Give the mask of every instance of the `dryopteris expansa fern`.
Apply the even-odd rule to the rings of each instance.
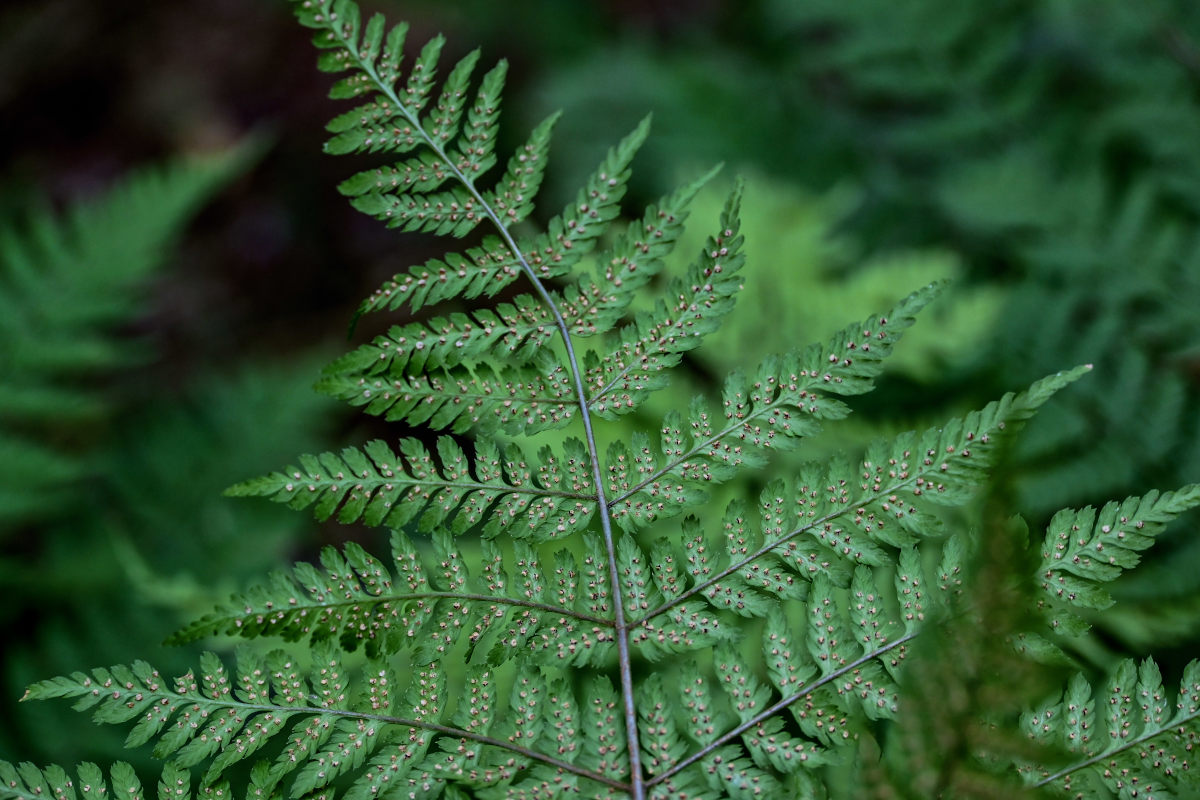
[[[887,313],[848,327],[827,342],[771,358],[725,380],[719,407],[702,398],[665,416],[655,435],[641,432],[600,452],[593,423],[632,411],[732,308],[740,283],[739,189],[732,192],[713,236],[685,276],[671,279],[653,311],[624,317],[674,241],[701,180],[655,205],[602,255],[595,275],[571,272],[615,217],[646,122],[611,151],[574,202],[536,234],[521,233],[545,166],[552,119],[539,126],[490,189],[481,183],[492,167],[503,63],[469,93],[477,53],[455,65],[428,111],[442,39],[427,44],[402,83],[400,65],[406,29],[374,16],[364,23],[350,0],[304,0],[296,13],[316,34],[323,69],[350,73],[332,91],[360,104],[333,121],[330,152],[384,151],[406,157],[392,166],[358,174],[342,185],[358,208],[403,229],[464,236],[483,223],[493,231],[478,246],[396,275],[363,304],[362,314],[481,297],[522,277],[534,293],[485,309],[401,325],[331,365],[321,388],[392,420],[479,435],[468,448],[449,436],[437,439],[436,456],[416,439],[300,458],[300,465],[234,488],[340,519],[393,527],[390,566],[355,545],[325,551],[322,570],[304,564],[231,602],[176,636],[181,642],[217,633],[308,641],[311,667],[283,653],[241,650],[234,671],[209,654],[196,672],[168,681],[143,662],[48,680],[30,687],[29,697],[72,697],[106,723],[133,722],[129,745],[150,743],[165,760],[160,797],[190,797],[188,767],[204,765],[200,794],[225,796],[242,763],[254,763],[241,793],[262,797],[632,798],[825,797],[824,766],[841,761],[900,712],[908,655],[928,630],[962,617],[970,588],[972,539],[958,524],[945,525],[938,508],[965,504],[1016,428],[1088,367],[1059,373],[937,428],[876,444],[858,461],[811,466],[765,485],[755,509],[735,500],[720,519],[671,518],[702,500],[706,489],[849,413],[842,398],[871,390],[884,358],[939,287],[920,289]],[[1050,529],[1041,576],[1050,595],[1047,632],[1029,631],[1025,651],[1054,656],[1053,626],[1099,598],[1095,586],[1131,565],[1158,525],[1200,501],[1195,486],[1106,508],[1094,531],[1087,511],[1063,515]],[[1036,785],[1091,780],[1105,792],[1196,786],[1184,772],[1139,759],[1149,745],[1175,756],[1198,731],[1195,690],[1187,688],[1176,715],[1156,709],[1135,729],[1113,722],[1114,743],[1102,749],[1069,737],[1040,710],[1032,738],[1063,738],[1075,757],[998,765]],[[2,797],[74,796],[65,771],[1,765]],[[493,432],[522,436],[577,422],[583,435],[531,458]],[[138,794],[135,777],[118,765],[111,774],[114,789]],[[1160,706],[1161,688],[1147,667],[1140,685]],[[104,782],[99,769],[79,771],[90,792]],[[433,534],[429,549],[400,527]],[[598,336],[595,350],[580,351],[576,340]],[[1068,704],[1090,692],[1075,683]],[[663,661],[677,679],[648,664]]]

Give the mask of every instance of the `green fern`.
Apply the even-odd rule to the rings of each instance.
[[[1103,604],[1097,585],[1132,565],[1163,522],[1200,503],[1196,486],[1055,518],[1038,574],[1023,567],[1024,544],[1002,525],[985,531],[1009,544],[988,575],[971,564],[981,538],[945,509],[964,508],[1011,448],[1012,433],[1091,366],[1062,371],[936,427],[877,442],[860,458],[810,464],[764,485],[756,505],[736,499],[717,520],[687,515],[716,486],[850,414],[849,398],[871,391],[896,343],[941,286],[930,285],[820,343],[772,356],[723,379],[719,404],[702,396],[665,414],[655,429],[599,446],[599,422],[635,412],[732,309],[741,286],[740,186],[729,195],[714,231],[683,275],[666,279],[650,310],[630,309],[678,238],[688,203],[711,173],[656,204],[619,236],[603,238],[616,216],[647,121],[609,152],[572,204],[537,232],[526,233],[554,118],[540,125],[494,181],[490,181],[504,64],[485,74],[471,93],[476,52],[457,63],[435,94],[441,37],[426,44],[405,77],[400,68],[407,27],[361,16],[351,0],[301,0],[295,13],[315,33],[323,70],[342,73],[332,93],[359,103],[331,123],[330,153],[389,152],[403,160],[350,178],[342,187],[357,208],[398,228],[464,237],[483,225],[490,230],[477,245],[394,276],[360,306],[361,315],[489,296],[520,278],[533,292],[485,309],[408,322],[331,364],[319,388],[386,419],[474,436],[469,446],[449,435],[328,452],[233,489],[338,519],[394,529],[387,562],[352,544],[239,595],[174,637],[185,642],[219,633],[305,642],[311,659],[242,648],[233,669],[209,653],[195,670],[168,680],[143,661],[38,682],[28,698],[69,698],[103,724],[131,724],[129,746],[149,745],[166,762],[160,796],[190,797],[190,768],[200,768],[199,793],[278,797],[676,798],[825,797],[841,763],[852,762],[890,732],[920,724],[910,703],[938,672],[908,656],[939,633],[989,619],[972,591],[1003,590],[1012,604],[1051,623],[1047,632],[1005,626],[993,645],[1032,668],[1053,655],[1077,608]],[[1103,759],[1126,765],[1129,748],[1075,747],[1061,762],[1062,736],[1050,725],[1044,746],[998,747],[995,739],[958,737],[963,775],[988,773],[992,791],[1091,778]],[[0,798],[72,793],[63,769],[1,765]],[[1138,744],[1178,749],[1200,730],[1193,709],[1168,717],[1157,709],[1130,733]],[[894,758],[883,771],[899,792],[961,788]],[[521,437],[574,424],[580,434],[531,458],[496,432]],[[1138,765],[1138,780],[1200,788],[1169,762]],[[127,768],[116,766],[114,789],[139,792]],[[577,275],[583,254],[600,249],[593,275]],[[91,788],[104,784],[99,769],[84,765],[80,777]],[[1161,692],[1148,666],[1141,686],[1157,702]],[[1127,789],[1102,775],[1099,791]]]
[[[1023,716],[1022,725],[1029,737],[1061,749],[1067,756],[1057,764],[1024,766],[1021,770],[1028,784],[1052,787],[1069,796],[1130,796],[1156,798],[1187,796],[1195,791],[1195,781],[1187,774],[1197,735],[1196,728],[1200,713],[1200,665],[1193,661],[1185,672],[1176,699],[1167,694],[1158,668],[1150,659],[1138,666],[1131,660],[1123,661],[1096,695],[1082,675],[1075,676],[1060,699],[1046,704]]]
[[[206,198],[243,169],[262,147],[249,141],[243,146],[215,156],[182,160],[132,174],[102,197],[72,206],[62,218],[46,213],[35,214],[23,225],[14,220],[0,223],[0,388],[0,524],[11,525],[63,502],[72,483],[88,471],[84,458],[46,442],[68,440],[69,427],[97,421],[110,407],[110,401],[87,378],[130,365],[143,357],[144,347],[115,335],[113,330],[139,313],[137,288],[163,263],[166,249]]]

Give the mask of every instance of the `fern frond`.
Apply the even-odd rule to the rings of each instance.
[[[437,459],[418,439],[401,439],[399,455],[379,439],[362,448],[346,448],[340,452],[301,457],[299,465],[231,487],[227,493],[233,496],[259,496],[300,509],[311,507],[319,521],[336,515],[339,522],[398,528],[416,520],[418,530],[429,532],[442,528],[456,534],[480,524],[489,537],[502,533],[539,541],[566,536],[585,527],[596,509],[585,447],[577,439],[564,440],[562,457],[544,448],[533,463],[513,444],[501,452],[495,443],[481,438],[471,459],[453,439],[442,436],[437,442]]]
[[[722,419],[711,413],[703,399],[693,400],[686,422],[682,414],[672,412],[664,419],[657,453],[644,433],[634,437],[632,451],[619,442],[611,447],[607,458],[608,488],[615,519],[625,527],[642,525],[694,501],[698,487],[726,480],[741,466],[761,466],[768,450],[794,447],[797,439],[817,433],[820,421],[844,417],[848,412],[846,405],[828,395],[853,395],[868,391],[896,341],[913,322],[915,313],[937,295],[938,285],[933,284],[901,301],[891,312],[845,329],[827,343],[761,362],[751,381],[736,373],[725,382]]]
[[[395,276],[360,307],[360,313],[473,300],[526,278],[528,294],[399,325],[328,367],[319,388],[385,419],[454,432],[530,434],[579,422],[581,439],[558,437],[536,457],[486,436],[469,446],[447,436],[302,456],[297,465],[231,489],[311,511],[318,518],[391,527],[391,557],[379,560],[352,543],[239,594],[175,636],[177,643],[217,634],[302,641],[314,663],[302,667],[285,653],[239,650],[236,670],[209,653],[195,670],[168,682],[143,661],[44,681],[29,688],[30,698],[67,697],[105,724],[130,724],[129,745],[150,744],[169,763],[164,792],[180,800],[191,791],[180,769],[200,768],[200,791],[228,793],[225,781],[250,770],[249,793],[264,798],[373,800],[401,796],[462,800],[825,797],[839,790],[825,766],[877,761],[885,793],[898,758],[913,755],[914,796],[944,796],[976,786],[995,794],[1016,779],[1015,762],[1035,787],[1099,779],[1139,783],[1176,780],[1196,730],[1200,667],[1189,668],[1184,711],[1169,715],[1157,671],[1144,666],[1136,695],[1124,690],[1134,668],[1123,666],[1107,725],[1116,745],[1082,749],[1061,764],[987,732],[987,724],[1015,721],[1022,699],[985,708],[985,692],[1011,690],[1031,648],[1013,647],[1029,613],[1025,528],[993,525],[980,536],[959,529],[964,507],[1024,421],[1090,366],[1055,374],[943,425],[877,442],[855,458],[789,467],[787,478],[764,480],[756,504],[733,498],[718,517],[687,516],[653,543],[643,529],[705,499],[709,490],[850,413],[849,397],[870,391],[894,345],[940,288],[934,283],[821,344],[789,351],[724,379],[719,414],[702,398],[664,414],[657,435],[594,424],[638,409],[689,351],[720,324],[741,288],[740,183],[724,206],[716,234],[650,312],[629,314],[632,301],[658,274],[708,173],[612,231],[648,119],[610,151],[570,204],[539,231],[527,221],[545,168],[554,116],[540,124],[498,177],[495,149],[505,63],[476,79],[477,50],[438,76],[445,41],[438,35],[401,71],[407,27],[361,16],[353,0],[298,0],[296,14],[315,31],[322,69],[343,74],[330,92],[357,105],[330,123],[329,153],[386,152],[394,164],[354,175],[340,187],[355,207],[398,228],[464,237],[484,222],[494,236]],[[1058,518],[1064,564],[1042,565],[1054,612],[1058,589],[1100,604],[1099,585],[1132,564],[1167,518],[1200,501],[1200,488]],[[934,720],[928,737],[908,710],[942,688],[971,695]],[[1091,702],[1091,689],[1072,685],[1069,698],[1026,719],[1035,743],[1072,704]],[[988,637],[1007,652],[1008,683],[980,675]],[[23,790],[60,778],[31,768],[10,782]],[[940,672],[929,664],[957,643],[964,663]],[[602,239],[594,270],[578,269]],[[913,657],[917,638],[935,645]]]
[[[612,640],[612,623],[593,574],[601,552],[592,538],[582,566],[568,551],[558,552],[552,564],[545,564],[533,549],[518,542],[506,568],[502,552],[488,540],[483,541],[482,562],[476,573],[444,531],[433,538],[435,566],[427,566],[419,550],[403,533],[392,533],[392,569],[351,542],[341,553],[329,547],[322,554],[323,572],[304,562],[297,565],[293,574],[277,573],[267,583],[235,596],[227,604],[175,634],[170,641],[179,644],[222,633],[251,638],[273,635],[289,640],[336,641],[343,650],[352,651],[361,643],[370,657],[412,649],[419,664],[440,659],[466,633],[471,653],[491,641],[487,662],[497,664],[521,653],[549,664],[603,662]],[[586,586],[576,585],[582,573]]]
[[[447,318],[437,317],[424,322],[392,327],[387,333],[337,359],[325,368],[325,374],[347,378],[354,376],[384,376],[418,374],[427,369],[455,367],[495,352],[503,355],[510,364],[527,364],[539,349],[550,341],[555,332],[553,316],[543,303],[528,295],[520,295],[511,303],[500,303],[493,309],[478,309],[469,314],[456,313]]]
[[[1200,663],[1193,661],[1185,668],[1177,701],[1173,701],[1164,689],[1158,665],[1148,659],[1138,666],[1131,660],[1122,661],[1103,687],[1095,692],[1081,674],[1073,677],[1062,697],[1023,716],[1022,727],[1031,739],[1065,753],[1062,763],[1021,765],[1020,770],[1028,786],[1047,787],[1060,796],[1166,798],[1195,796],[1200,784],[1189,769],[1200,734]]]
[[[574,387],[569,371],[545,358],[539,358],[534,368],[492,367],[479,363],[472,372],[461,369],[423,375],[388,377],[367,377],[348,375],[327,375],[317,383],[318,390],[391,421],[401,421],[461,433],[475,426],[486,432],[499,428],[510,433],[531,433],[566,425],[578,411],[574,398]]]
[[[715,330],[721,318],[732,310],[735,296],[742,285],[738,272],[744,262],[739,220],[741,189],[740,184],[730,196],[722,212],[718,234],[708,240],[704,253],[685,278],[671,281],[667,290],[668,302],[658,302],[652,312],[639,314],[634,322],[618,332],[619,345],[595,364],[588,364],[585,378],[589,407],[600,417],[612,417],[634,410],[646,395],[665,384],[664,371],[678,363],[683,353],[698,346],[703,336]]]
[[[373,797],[386,785],[389,791],[431,783],[439,790],[448,783],[506,788],[535,763],[555,775],[568,775],[620,789],[623,776],[619,751],[625,733],[612,721],[616,702],[612,689],[597,681],[581,708],[580,721],[600,747],[596,752],[613,751],[613,760],[596,763],[584,756],[577,764],[553,755],[553,737],[542,732],[555,727],[561,707],[548,708],[546,681],[536,669],[521,669],[511,689],[508,712],[500,715],[487,671],[475,671],[468,679],[469,693],[456,703],[451,701],[445,676],[435,666],[416,668],[403,692],[394,672],[380,663],[369,661],[356,681],[328,647],[316,647],[311,669],[300,669],[286,654],[276,651],[265,656],[239,651],[237,669],[231,671],[212,653],[201,657],[201,673],[189,672],[168,682],[144,661],[55,678],[30,686],[26,698],[75,697],[77,710],[93,709],[94,720],[105,725],[136,721],[127,737],[130,746],[155,741],[155,754],[184,769],[208,763],[201,786],[218,788],[229,770],[257,754],[272,737],[287,730],[288,742],[268,766],[258,766],[252,786],[265,797],[282,790],[294,798],[327,788],[340,778],[350,778],[346,797]],[[43,776],[31,768],[21,778],[27,786]],[[478,769],[466,769],[468,762],[478,762]]]
[[[59,800],[78,800],[77,790],[83,793],[83,797],[124,797],[133,800],[142,800],[145,796],[143,787],[136,773],[127,762],[113,763],[106,781],[103,771],[93,763],[82,763],[77,766],[77,780],[61,767],[53,764],[41,770],[29,762],[16,765],[0,760],[0,797],[4,800],[45,800],[50,797]],[[158,789],[158,800],[191,800],[188,772],[168,764],[163,772]],[[228,785],[201,793],[205,797],[227,796]]]
[[[1169,522],[1188,510],[1200,506],[1200,484],[1193,484],[1172,492],[1161,493],[1153,491],[1141,497],[1130,497],[1119,503],[1111,501],[1098,511],[1090,506],[1080,510],[1065,509],[1055,514],[1048,527],[1038,573],[1040,585],[1048,597],[1041,605],[1048,622],[1055,632],[1070,636],[1082,635],[1090,626],[1071,609],[1107,609],[1115,602],[1102,585],[1118,578],[1123,572],[1136,566],[1140,559],[1139,552],[1150,547]]]

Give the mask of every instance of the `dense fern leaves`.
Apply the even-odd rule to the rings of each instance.
[[[826,343],[763,361],[750,379],[736,373],[725,381],[721,415],[714,414],[702,398],[694,400],[686,417],[673,411],[664,419],[657,451],[647,436],[636,437],[631,450],[618,442],[608,453],[608,486],[617,521],[625,527],[644,524],[695,501],[700,487],[727,479],[743,466],[760,466],[771,449],[791,449],[799,438],[815,434],[823,421],[843,418],[848,412],[846,405],[830,395],[853,395],[869,390],[873,378],[882,370],[882,362],[919,310],[935,296],[939,287],[932,285],[909,296],[891,312],[851,326]]]
[[[1073,677],[1061,698],[1032,711],[1022,719],[1022,726],[1030,738],[1064,753],[1058,763],[1026,765],[1020,769],[1028,785],[1049,787],[1058,796],[1101,798],[1131,797],[1168,798],[1192,796],[1197,786],[1188,771],[1197,739],[1200,716],[1200,662],[1191,662],[1184,672],[1177,698],[1165,689],[1158,666],[1150,659],[1137,666],[1132,660],[1124,660],[1106,682],[1093,689],[1081,674]]]
[[[439,36],[403,66],[407,27],[361,17],[351,0],[302,0],[296,13],[316,34],[321,69],[342,74],[331,94],[357,103],[331,123],[330,153],[386,153],[399,161],[353,175],[340,186],[356,208],[399,229],[475,239],[478,245],[397,274],[358,310],[419,312],[328,365],[318,387],[369,413],[424,430],[401,440],[299,457],[297,464],[229,490],[310,510],[316,518],[391,529],[391,553],[384,559],[351,542],[240,593],[173,637],[175,643],[222,635],[303,643],[312,663],[278,652],[240,651],[236,670],[209,654],[195,671],[168,682],[143,662],[43,681],[30,687],[30,698],[68,697],[104,724],[131,724],[130,744],[149,744],[172,765],[163,776],[169,795],[189,794],[181,768],[197,768],[201,793],[226,793],[237,778],[258,798],[442,797],[456,799],[827,797],[846,781],[839,765],[876,761],[875,743],[906,739],[906,703],[942,690],[940,676],[979,676],[977,664],[939,673],[910,655],[919,641],[948,639],[977,622],[1015,662],[1034,664],[1022,623],[1040,609],[1062,634],[1083,631],[1071,608],[1106,604],[1101,584],[1130,567],[1166,521],[1200,502],[1196,486],[1055,517],[1036,577],[1021,524],[970,529],[970,502],[1022,424],[1091,367],[1056,373],[933,428],[889,436],[850,456],[794,465],[756,484],[757,501],[736,485],[722,514],[702,506],[711,491],[850,414],[850,397],[872,391],[899,339],[941,288],[932,284],[822,342],[765,358],[643,429],[649,403],[674,369],[734,310],[742,282],[741,186],[735,186],[698,257],[682,274],[662,276],[656,303],[632,305],[659,274],[708,173],[618,225],[633,158],[649,132],[647,119],[609,151],[571,203],[537,230],[527,220],[546,166],[553,116],[536,128],[497,178],[496,129],[506,66],[476,76],[477,51],[444,70]],[[1195,668],[1189,669],[1177,711],[1170,711],[1156,668],[1121,666],[1109,696],[1105,743],[1082,721],[1100,705],[1082,679],[1024,720],[1028,749],[987,749],[1002,738],[949,737],[964,757],[989,768],[989,788],[1014,783],[1123,792],[1200,787],[1183,774],[1184,754],[1200,731]],[[64,793],[62,771],[2,766],[10,794]],[[520,278],[526,289],[488,307],[429,308],[494,296]],[[534,459],[518,439],[574,425],[573,435],[549,433]],[[988,617],[981,609],[999,596],[1021,608]],[[969,570],[988,558],[995,562],[985,580]],[[918,784],[880,788],[918,797]]]

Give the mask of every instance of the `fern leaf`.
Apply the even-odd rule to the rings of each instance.
[[[1063,509],[1056,514],[1048,527],[1038,574],[1041,587],[1050,598],[1044,602],[1044,610],[1050,625],[1055,631],[1068,635],[1081,635],[1090,627],[1071,608],[1106,609],[1114,602],[1102,585],[1115,579],[1139,562],[1139,552],[1150,547],[1169,522],[1186,511],[1200,505],[1200,485],[1193,484],[1172,492],[1161,493],[1153,491],[1141,497],[1130,497],[1119,503],[1111,501],[1098,511],[1090,506],[1080,510]]]
[[[619,203],[624,196],[631,173],[629,166],[649,132],[651,118],[645,117],[636,128],[611,149],[577,195],[574,203],[567,206],[560,214],[549,221],[546,232],[522,248],[529,256],[530,266],[537,277],[545,279],[565,275],[589,250],[619,212]]]
[[[563,456],[556,456],[546,447],[532,465],[519,448],[509,445],[502,455],[496,444],[480,439],[473,460],[449,436],[437,440],[437,459],[418,439],[401,439],[399,455],[379,439],[362,448],[346,448],[342,452],[301,457],[299,465],[231,487],[229,495],[266,497],[297,509],[310,508],[320,521],[336,515],[339,522],[398,528],[415,521],[419,530],[428,532],[444,527],[455,535],[479,524],[490,537],[503,532],[512,536],[542,540],[562,537],[585,527],[596,510],[584,444],[571,438],[563,442]]]
[[[491,296],[516,279],[520,273],[521,263],[506,243],[496,237],[485,237],[480,246],[468,249],[464,254],[449,254],[443,259],[433,259],[407,273],[395,275],[372,293],[359,308],[356,318],[373,311],[396,309],[407,302],[413,311],[455,297],[475,298],[481,295]]]
[[[584,697],[585,717],[583,728],[585,747],[577,762],[594,770],[599,775],[618,781],[627,779],[629,772],[628,760],[625,755],[627,738],[624,731],[620,700],[609,682],[602,678],[594,678],[586,688]]]
[[[330,547],[322,553],[323,572],[302,562],[291,575],[277,572],[268,583],[233,597],[229,603],[175,634],[170,640],[178,644],[221,633],[253,638],[274,634],[288,640],[337,641],[343,650],[352,651],[362,644],[370,657],[412,648],[418,664],[441,659],[466,632],[472,650],[488,638],[496,640],[487,661],[498,664],[521,652],[546,663],[585,664],[589,659],[602,660],[611,637],[611,622],[580,593],[554,591],[550,579],[579,573],[574,557],[560,552],[553,570],[543,569],[539,557],[528,546],[518,546],[508,570],[498,549],[485,543],[483,567],[474,576],[446,533],[434,537],[436,567],[429,568],[412,542],[400,532],[392,535],[392,561],[396,573],[352,543],[341,553]]]
[[[457,313],[445,318],[439,317],[423,322],[393,327],[385,334],[332,362],[325,370],[326,374],[348,378],[356,376],[384,376],[418,374],[429,369],[455,367],[490,354],[502,355],[507,363],[515,365],[528,363],[539,349],[549,342],[554,333],[554,318],[544,304],[528,295],[520,295],[511,303],[499,303],[494,310],[480,309],[468,314]]]
[[[1067,754],[1060,764],[1026,764],[1020,768],[1027,785],[1051,788],[1056,794],[1069,796],[1171,798],[1193,796],[1200,786],[1189,770],[1192,752],[1200,736],[1200,664],[1194,661],[1185,669],[1177,702],[1172,702],[1165,691],[1157,664],[1148,659],[1138,666],[1131,660],[1122,661],[1101,690],[1096,692],[1080,674],[1073,677],[1061,698],[1023,716],[1021,725],[1031,739]]]
[[[210,763],[201,785],[211,791],[226,791],[225,775],[291,722],[288,743],[270,765],[257,766],[251,784],[265,796],[274,796],[287,780],[286,792],[294,798],[324,791],[336,780],[348,780],[347,796],[360,799],[373,796],[385,785],[390,789],[453,782],[504,787],[516,780],[530,763],[539,766],[540,774],[580,776],[608,786],[621,786],[620,729],[615,694],[600,682],[592,687],[584,717],[600,753],[613,752],[613,760],[580,766],[551,754],[554,738],[542,735],[554,718],[546,681],[537,670],[520,670],[510,693],[509,712],[492,723],[473,722],[472,710],[488,713],[493,706],[489,689],[464,698],[456,713],[444,675],[434,666],[415,669],[401,702],[391,701],[396,676],[380,663],[367,662],[361,681],[353,681],[331,648],[316,647],[312,668],[300,671],[282,651],[263,656],[240,654],[238,670],[230,674],[218,658],[209,653],[202,658],[200,675],[190,672],[166,683],[149,665],[120,666],[44,681],[30,687],[26,698],[75,697],[79,708],[94,708],[97,723],[118,724],[140,717],[129,737],[138,741],[157,740],[156,753],[182,767]],[[14,797],[24,797],[63,783],[65,776],[57,767],[43,771],[0,764],[0,771]],[[428,754],[435,740],[442,751],[481,761],[479,774],[456,768],[467,762]],[[178,786],[184,779],[170,768],[164,774],[164,787]],[[127,773],[114,769],[114,783],[137,790],[123,780]],[[486,673],[475,672],[474,684],[487,683]],[[450,719],[460,719],[468,724],[455,728]]]
[[[686,744],[676,726],[672,703],[660,674],[653,674],[639,688],[639,726],[642,732],[640,739],[644,752],[642,762],[651,776],[658,773],[667,765],[677,762],[686,752]]]
[[[530,433],[565,426],[577,412],[573,382],[568,371],[545,354],[530,368],[505,367],[498,369],[479,363],[472,371],[461,369],[423,375],[366,376],[351,374],[326,375],[317,385],[318,390],[391,421],[403,421],[461,433],[475,426],[485,432],[500,428],[511,433]]]
[[[74,780],[65,770],[55,764],[42,769],[28,763],[16,765],[0,760],[0,798],[7,800],[44,800],[51,797],[57,800],[77,800],[76,786],[82,791],[85,797],[103,797],[109,794],[139,800],[145,797],[143,788],[133,768],[126,762],[115,762],[110,769],[110,780],[106,781],[102,770],[94,764],[85,762],[77,766],[78,781]],[[159,800],[169,800],[173,795],[163,788],[181,775],[186,787],[186,773],[169,766],[164,770]],[[183,800],[190,799],[190,793],[184,792]]]
[[[826,395],[851,395],[868,391],[893,345],[914,320],[913,315],[937,294],[938,285],[932,285],[907,297],[890,313],[845,329],[824,346],[816,346],[779,358],[768,358],[758,367],[752,383],[735,373],[724,386],[723,421],[711,413],[702,399],[693,400],[686,423],[682,415],[672,412],[663,421],[660,451],[654,452],[645,438],[635,439],[634,454],[619,444],[610,449],[608,460],[608,486],[615,519],[624,527],[640,526],[694,501],[698,487],[728,479],[741,465],[758,466],[765,460],[765,450],[794,447],[796,439],[816,433],[819,421],[844,417],[849,411],[843,403]]]
[[[667,255],[672,252],[682,234],[691,201],[719,170],[719,165],[646,209],[640,223],[631,224],[615,245],[597,259],[599,263],[595,278],[585,276],[573,292],[568,292],[561,306],[565,319],[572,334],[584,337],[610,330],[625,312],[637,292],[659,272]]]
[[[485,195],[485,202],[496,211],[504,227],[510,228],[525,220],[533,209],[533,201],[540,187],[547,163],[551,132],[560,114],[554,113],[535,127],[526,143],[509,160],[504,175],[496,187]]]
[[[708,241],[701,258],[684,279],[673,280],[667,290],[670,303],[658,302],[653,313],[639,314],[636,321],[619,332],[620,344],[597,364],[589,368],[586,377],[589,407],[599,416],[610,417],[632,411],[648,393],[666,384],[663,371],[677,364],[683,353],[698,346],[703,336],[716,329],[721,318],[732,310],[735,296],[742,285],[738,272],[744,262],[739,226],[741,185],[729,196],[721,216],[719,232]]]

